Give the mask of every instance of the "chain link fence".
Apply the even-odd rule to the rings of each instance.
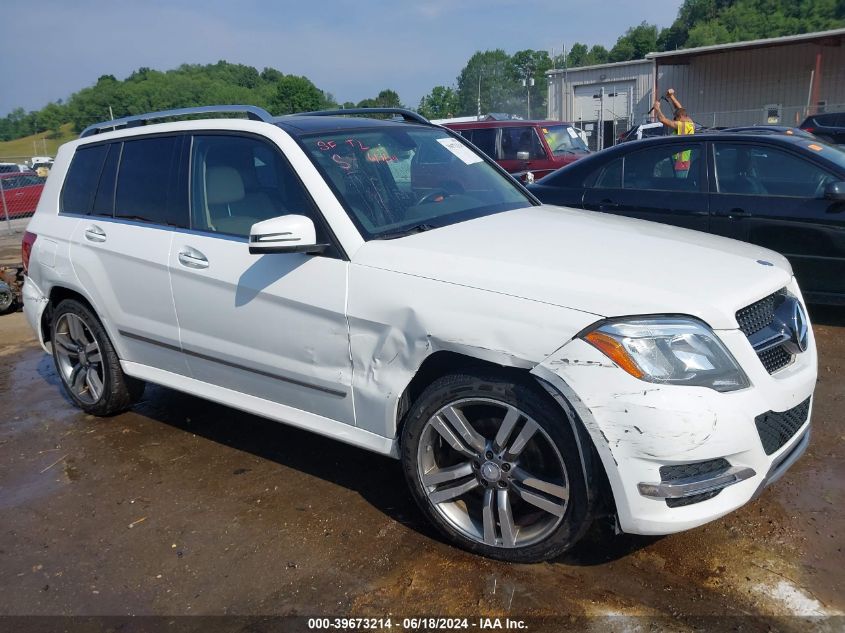
[[[2,231],[9,233],[22,232],[25,228],[29,218],[34,214],[41,196],[49,169],[47,165],[33,169],[29,167],[29,157],[12,156],[10,157],[0,157],[0,223],[2,223]]]

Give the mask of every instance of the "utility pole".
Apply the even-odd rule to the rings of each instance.
[[[531,87],[535,86],[535,81],[531,73],[531,69],[527,67],[525,77],[522,81],[522,85],[526,87],[527,93],[527,119],[530,120],[531,118],[530,103],[530,93]]]
[[[561,115],[561,120],[567,120],[569,113],[569,99],[568,70],[567,56],[565,42],[562,45],[563,64],[564,72],[564,82],[562,91],[562,97],[565,101],[562,100]]]
[[[481,88],[482,72],[479,68],[478,86],[477,101],[477,120],[480,121],[482,117],[481,116]]]
[[[604,130],[603,126],[604,104],[605,90],[602,85],[598,94],[593,95],[593,98],[599,100],[599,106],[597,114],[597,124],[598,128],[597,133],[597,150],[600,150],[604,148]]]

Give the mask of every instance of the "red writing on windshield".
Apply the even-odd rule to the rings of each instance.
[[[330,140],[321,140],[316,142],[317,148],[321,151],[329,151],[335,149],[337,145],[336,141]],[[362,151],[366,151],[370,149],[370,147],[363,144],[363,142],[356,138],[349,138],[344,141],[354,149]]]

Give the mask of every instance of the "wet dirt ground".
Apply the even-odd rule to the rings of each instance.
[[[737,622],[755,621],[747,616],[797,616],[778,621],[781,630],[805,630],[809,622],[839,630],[844,620],[811,618],[845,612],[845,557],[843,553],[845,458],[845,310],[814,311],[820,360],[811,445],[802,460],[757,500],[729,516],[692,531],[661,538],[617,536],[599,524],[576,549],[555,562],[533,565],[509,565],[472,556],[444,543],[425,522],[408,496],[398,462],[161,387],[149,386],[141,403],[128,413],[109,419],[95,419],[76,410],[63,395],[50,358],[41,351],[19,312],[0,318],[0,615],[243,615],[392,616],[427,615],[528,617],[533,616],[738,616]],[[567,619],[537,620],[532,630],[560,630]],[[600,620],[586,619],[586,629],[607,630]]]

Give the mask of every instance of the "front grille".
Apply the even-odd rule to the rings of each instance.
[[[781,346],[779,346],[759,353],[758,356],[768,373],[772,374],[792,362],[793,356]]]
[[[775,301],[778,296],[783,294],[784,290],[780,290],[748,306],[737,311],[735,316],[741,331],[748,337],[761,330],[770,324],[773,318],[775,309]]]
[[[787,296],[786,290],[782,289],[748,306],[737,311],[735,315],[740,330],[749,338],[773,324],[777,310]],[[762,351],[757,352],[758,357],[768,373],[772,374],[789,364],[793,359],[793,355],[782,345]]]
[[[771,455],[785,445],[796,433],[807,420],[811,399],[810,397],[800,404],[784,412],[776,412],[772,411],[756,416],[755,422],[765,453]]]
[[[730,468],[730,463],[726,460],[722,458],[710,460],[709,461],[667,466],[662,466],[659,470],[662,482],[671,482],[674,480],[715,473]]]

